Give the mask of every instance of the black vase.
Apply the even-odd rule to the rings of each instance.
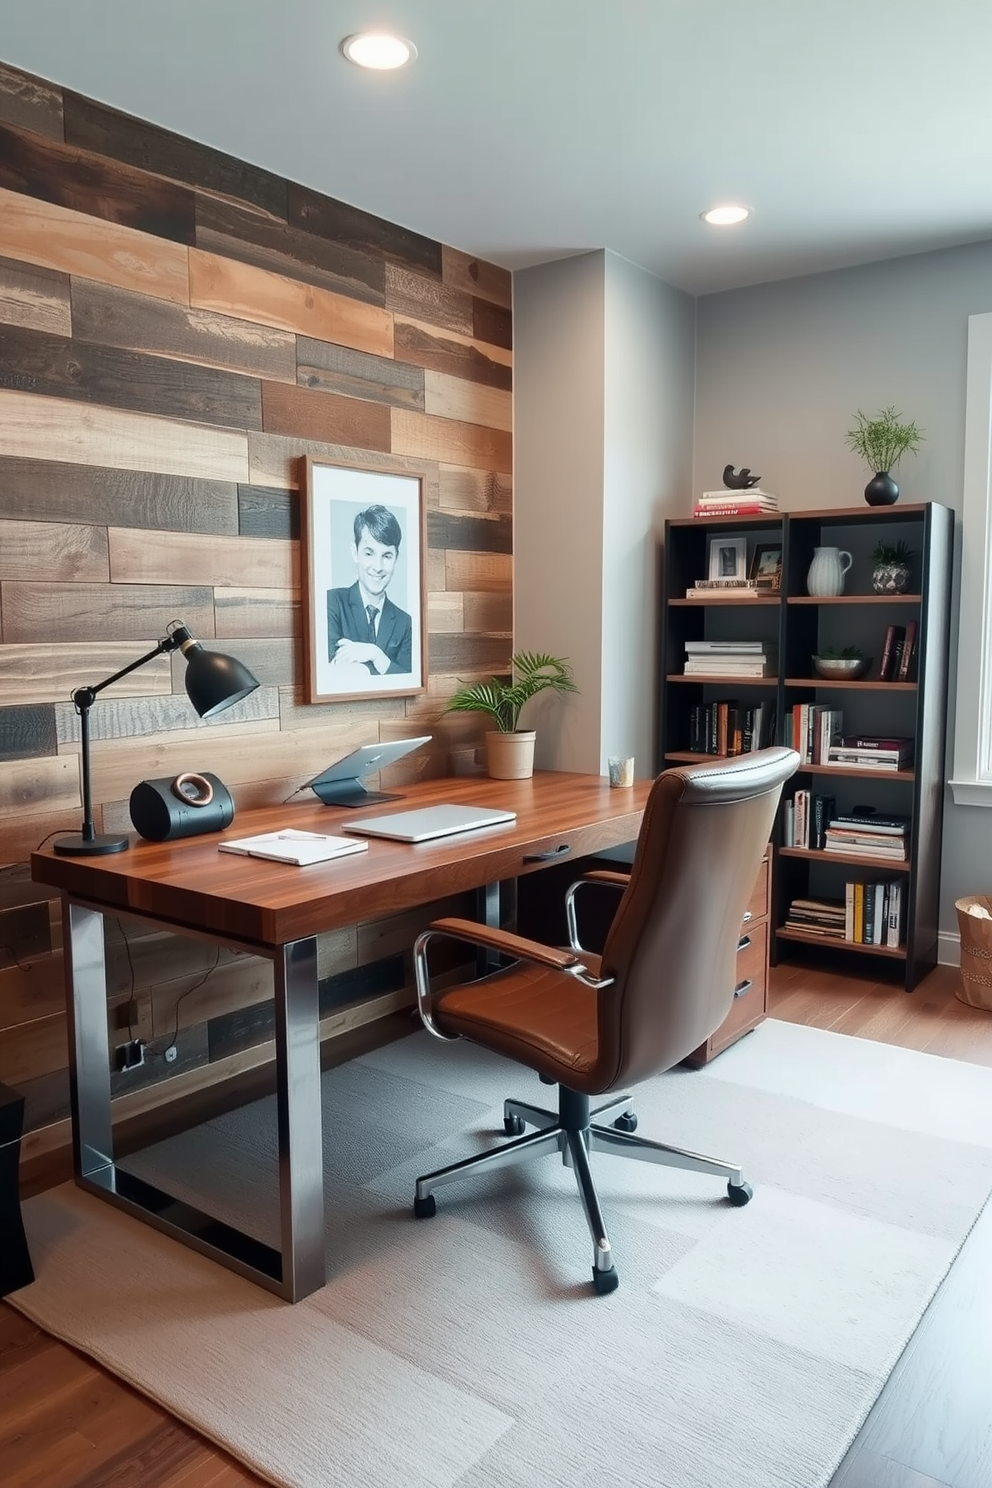
[[[873,506],[889,505],[898,501],[899,489],[898,485],[888,472],[883,471],[875,474],[865,487],[864,496],[867,503]]]

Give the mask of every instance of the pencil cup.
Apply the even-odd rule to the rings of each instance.
[[[632,787],[634,779],[634,757],[627,757],[609,756],[608,761],[609,779],[611,787],[627,788]]]

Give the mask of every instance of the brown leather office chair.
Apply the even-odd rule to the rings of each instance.
[[[726,1018],[734,999],[736,957],[742,921],[771,829],[783,784],[800,762],[793,749],[770,748],[732,759],[667,770],[656,778],[647,802],[630,874],[592,873],[569,890],[567,905],[572,950],[554,949],[501,930],[458,919],[440,919],[416,939],[415,964],[419,1010],[427,1030],[444,1039],[464,1037],[523,1064],[560,1089],[557,1113],[509,1099],[503,1107],[507,1134],[522,1134],[526,1123],[539,1129],[499,1148],[424,1175],[416,1181],[414,1212],[422,1219],[435,1213],[434,1189],[484,1170],[510,1166],[556,1150],[575,1174],[594,1245],[593,1280],[597,1293],[612,1292],[618,1279],[590,1168],[589,1153],[600,1151],[727,1178],[730,1203],[743,1206],[752,1195],[739,1166],[633,1136],[636,1120],[630,1095],[616,1096],[591,1112],[590,1100],[674,1067],[706,1040]],[[452,937],[515,959],[482,979],[432,992],[426,950],[437,936]],[[623,891],[601,957],[581,949],[575,930],[575,892],[585,882]]]

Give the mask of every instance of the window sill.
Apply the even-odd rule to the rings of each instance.
[[[992,782],[971,780],[952,780],[948,782],[951,789],[954,803],[958,805],[986,807],[992,807]]]

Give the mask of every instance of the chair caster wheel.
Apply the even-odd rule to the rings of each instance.
[[[414,1210],[415,1216],[419,1219],[425,1219],[434,1216],[436,1212],[436,1204],[434,1194],[430,1194],[422,1199],[415,1196],[414,1203]]]
[[[616,1290],[619,1284],[619,1276],[615,1266],[605,1271],[594,1267],[592,1273],[595,1292],[600,1295],[606,1295]]]
[[[514,1115],[504,1117],[504,1130],[507,1135],[513,1137],[518,1137],[523,1135],[525,1130],[525,1123],[522,1117]]]
[[[732,1205],[736,1207],[742,1207],[748,1203],[754,1194],[750,1185],[746,1182],[738,1186],[728,1182],[728,1197]]]
[[[632,1133],[637,1130],[638,1120],[635,1111],[622,1114],[616,1118],[613,1124],[616,1129],[623,1132]]]

